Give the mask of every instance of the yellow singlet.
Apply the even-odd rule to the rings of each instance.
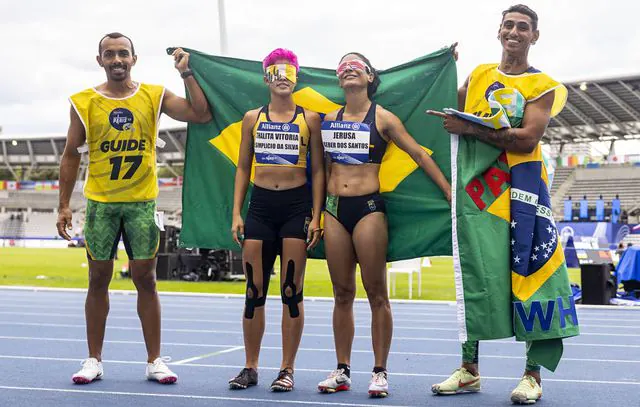
[[[88,173],[84,188],[84,194],[89,199],[101,202],[133,202],[155,200],[158,194],[156,166],[156,141],[160,111],[165,90],[163,86],[140,84],[134,94],[128,97],[119,99],[106,97],[93,88],[87,89],[70,97],[70,102],[84,125],[89,152],[89,162]]]
[[[498,69],[498,64],[490,64],[478,65],[470,75],[464,111],[478,116],[491,115],[490,106],[487,99],[490,93],[501,88],[515,88],[522,94],[526,102],[534,101],[551,91],[555,91],[554,102],[551,113],[552,118],[563,109],[567,99],[567,90],[565,86],[554,80],[546,74],[533,68],[520,75],[511,75],[503,73]]]

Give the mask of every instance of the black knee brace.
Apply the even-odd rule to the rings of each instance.
[[[281,292],[281,296],[283,304],[287,305],[289,309],[289,313],[292,318],[297,318],[300,314],[298,306],[303,300],[303,290],[301,289],[299,294],[297,294],[297,288],[294,282],[295,268],[295,264],[293,260],[289,260],[286,271],[285,280],[282,286]],[[286,289],[289,288],[292,292],[291,296],[286,295]]]

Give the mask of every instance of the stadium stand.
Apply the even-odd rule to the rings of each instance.
[[[631,76],[606,79],[580,81],[565,83],[569,91],[566,107],[559,115],[552,119],[543,139],[547,143],[560,145],[586,143],[596,141],[605,141],[637,139],[640,132],[640,76]]]
[[[553,179],[552,188],[550,192],[552,196],[555,196],[561,186],[569,179],[573,172],[574,172],[575,168],[571,167],[556,167],[554,177]]]
[[[589,200],[591,206],[601,194],[603,198],[608,204],[618,195],[621,202],[621,207],[630,214],[634,215],[640,207],[640,167],[616,165],[609,165],[598,168],[577,168],[573,169],[574,175],[573,179],[569,180],[569,185],[565,186],[565,192],[559,198],[563,200],[571,196],[575,202],[585,196]],[[559,205],[556,205],[556,209],[559,209]]]
[[[0,236],[25,237],[33,238],[38,237],[51,237],[57,235],[55,228],[56,216],[56,210],[58,206],[58,191],[3,191],[8,193],[0,197],[0,209],[5,212],[0,214]],[[158,200],[157,209],[166,213],[165,224],[180,226],[180,217],[175,215],[180,213],[182,195],[180,187],[162,188]],[[71,202],[76,229],[82,226],[86,201],[80,191],[74,191]]]
[[[56,235],[55,226],[56,216],[55,212],[58,206],[58,196],[57,185],[47,184],[46,188],[41,188],[36,184],[29,185],[29,190],[20,190],[20,185],[13,187],[7,183],[11,180],[0,181],[0,236],[27,237],[51,237]],[[0,136],[0,167],[8,169],[18,180],[17,169],[21,169],[28,181],[31,170],[38,169],[58,168],[60,155],[64,149],[66,139],[64,135],[46,136],[29,136],[16,139],[6,136]],[[177,177],[179,174],[174,167],[183,165],[186,139],[186,128],[161,130],[159,135],[166,143],[163,149],[158,149],[158,167],[165,167]],[[180,226],[180,212],[182,196],[181,187],[174,183],[169,183],[167,187],[161,183],[157,209],[165,212],[165,224]],[[80,187],[72,194],[71,205],[74,215],[74,226],[77,231],[82,225],[82,219],[86,202]],[[86,177],[86,153],[83,157],[78,178],[80,181]]]
[[[5,211],[14,210],[22,210],[30,208],[33,210],[48,210],[52,211],[58,208],[58,191],[53,190],[51,191],[7,191],[6,197],[0,196],[0,208],[5,208]],[[158,199],[158,209],[169,212],[178,211],[181,207],[182,192],[180,187],[169,187],[161,189]],[[74,191],[72,195],[71,206],[73,211],[77,211],[82,209],[86,206],[86,201],[81,191]]]

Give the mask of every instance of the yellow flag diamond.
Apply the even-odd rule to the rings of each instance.
[[[409,175],[417,169],[418,165],[412,160],[408,154],[403,151],[391,142],[388,146],[382,161],[379,175],[380,183],[380,192],[388,192],[392,191]],[[217,136],[208,141],[226,156],[231,161],[237,166],[238,160],[241,137],[241,120],[228,126]],[[326,114],[339,109],[342,106],[333,102],[310,87],[307,87],[293,93],[293,99],[296,104],[310,110],[317,112]],[[431,156],[432,151],[425,147],[421,147]],[[253,167],[252,170],[251,179],[253,182],[254,174]]]

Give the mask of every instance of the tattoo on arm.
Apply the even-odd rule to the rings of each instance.
[[[469,134],[471,134],[480,140],[494,146],[508,150],[512,149],[516,145],[518,138],[514,129],[510,128],[502,129],[498,130],[492,129],[482,126],[471,125]]]

